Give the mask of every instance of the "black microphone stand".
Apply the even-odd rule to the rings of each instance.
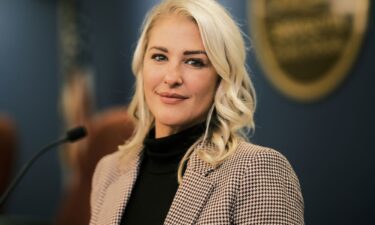
[[[67,132],[67,133],[66,137],[62,138],[47,145],[35,154],[34,155],[23,167],[8,187],[7,189],[1,197],[0,200],[0,206],[2,206],[6,201],[10,195],[10,194],[14,189],[21,179],[36,160],[38,158],[43,154],[54,147],[55,147],[66,142],[72,142],[84,137],[86,134],[86,130],[82,127],[78,127]]]

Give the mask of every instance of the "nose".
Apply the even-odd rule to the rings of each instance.
[[[183,82],[182,76],[182,72],[179,65],[177,63],[176,65],[172,64],[168,67],[168,68],[164,77],[164,83],[171,87],[179,86],[184,83]]]

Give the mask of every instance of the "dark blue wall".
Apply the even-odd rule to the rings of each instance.
[[[58,136],[60,128],[57,110],[57,101],[59,89],[58,77],[57,50],[56,3],[52,1],[38,0],[31,1],[15,0],[1,0],[0,5],[0,113],[7,113],[16,121],[20,146],[16,166],[17,171],[35,151]],[[57,152],[55,151],[47,154],[35,164],[14,192],[7,208],[8,212],[13,214],[36,215],[43,217],[49,217],[55,210],[60,190],[60,178]]]
[[[375,105],[374,78],[375,68],[374,62],[375,54],[375,6],[371,3],[368,31],[363,45],[356,62],[343,84],[332,94],[323,100],[310,104],[302,104],[289,100],[276,91],[266,79],[255,59],[250,60],[251,67],[254,71],[254,80],[259,99],[259,105],[256,116],[257,129],[254,141],[263,145],[271,146],[286,155],[294,167],[300,179],[305,200],[305,216],[307,224],[374,224],[374,220],[370,213],[375,211],[374,203],[375,197],[375,180],[373,179],[375,171],[375,154],[372,141],[375,140]]]
[[[373,176],[375,170],[373,144],[375,120],[375,93],[373,89],[375,68],[374,64],[375,52],[375,6],[371,4],[369,27],[358,59],[342,85],[332,94],[323,100],[310,104],[297,103],[288,99],[275,90],[266,79],[255,57],[254,52],[250,52],[248,63],[253,72],[252,77],[257,90],[259,103],[256,115],[257,130],[253,139],[255,143],[275,148],[287,156],[299,176],[305,201],[306,210],[305,215],[307,224],[373,224],[371,214],[375,209],[372,203],[375,199],[375,183]],[[59,132],[60,124],[57,111],[57,98],[59,87],[57,56],[56,4],[52,1],[15,1],[7,0],[0,3],[0,109],[12,113],[17,120],[21,135],[21,151],[18,165],[25,161],[37,147],[56,136]],[[122,105],[129,101],[134,81],[130,69],[131,56],[143,17],[148,8],[158,1],[120,1],[82,0],[82,10],[89,22],[92,63],[97,91],[97,102],[99,110],[115,105]],[[60,178],[56,155],[51,153],[38,163],[15,192],[9,211],[13,213],[39,215],[52,217],[58,201],[60,188]],[[242,0],[233,1],[222,0],[247,33],[246,1]],[[47,196],[45,201],[39,196]]]

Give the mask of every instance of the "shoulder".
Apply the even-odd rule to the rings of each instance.
[[[266,156],[278,158],[286,159],[281,153],[274,149],[267,147],[262,146],[247,142],[240,142],[238,146],[237,147],[236,152],[237,156],[248,158],[260,157],[261,156]]]
[[[264,220],[269,222],[272,221],[288,221],[288,224],[303,224],[304,204],[299,182],[298,178],[290,163],[281,153],[273,149],[252,144],[246,143],[241,143],[232,157],[228,159],[228,163],[240,165],[237,170],[241,172],[238,184],[238,189],[237,199],[249,203],[244,205],[240,204],[236,204],[236,218],[242,220],[245,218],[251,218],[251,214],[265,215]],[[255,218],[253,218],[255,223],[260,222]]]
[[[100,184],[109,183],[108,181],[112,180],[116,177],[117,177],[119,173],[118,164],[119,166],[120,155],[119,150],[115,152],[107,155],[100,159],[95,168],[92,180],[92,193],[94,194],[103,186]]]
[[[93,191],[98,184],[105,184],[107,185],[115,181],[117,178],[138,166],[141,154],[141,152],[136,149],[134,149],[138,151],[129,151],[125,152],[120,147],[117,151],[107,155],[102,158],[97,164],[94,173],[92,181]]]
[[[120,155],[119,151],[116,151],[116,152],[109,154],[105,156],[97,163],[96,168],[94,173],[94,177],[96,176],[100,176],[101,174],[105,174],[111,172],[116,172],[116,170],[117,170],[120,157]]]
[[[101,158],[97,164],[93,175],[91,185],[90,204],[92,208],[95,206],[97,201],[100,197],[102,193],[105,193],[105,190],[120,176],[119,165],[120,156],[121,156],[119,151],[116,151]]]
[[[242,167],[245,171],[251,167],[253,169],[259,167],[262,169],[267,169],[265,168],[273,169],[273,171],[282,170],[293,170],[289,162],[284,155],[277,151],[271,148],[261,146],[246,142],[240,142],[236,150],[231,157],[229,157],[226,163],[230,164],[234,166]]]
[[[222,165],[222,171],[230,171],[231,176],[237,177],[238,181],[242,188],[249,189],[255,188],[257,191],[262,190],[278,190],[285,193],[293,193],[299,201],[303,204],[303,199],[301,193],[299,180],[293,168],[285,156],[279,152],[271,148],[260,146],[245,142],[241,142],[234,153]]]

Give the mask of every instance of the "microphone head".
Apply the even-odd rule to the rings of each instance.
[[[86,136],[87,135],[87,131],[85,127],[81,126],[69,130],[68,132],[67,130],[66,140],[70,142],[73,142],[78,140]]]

